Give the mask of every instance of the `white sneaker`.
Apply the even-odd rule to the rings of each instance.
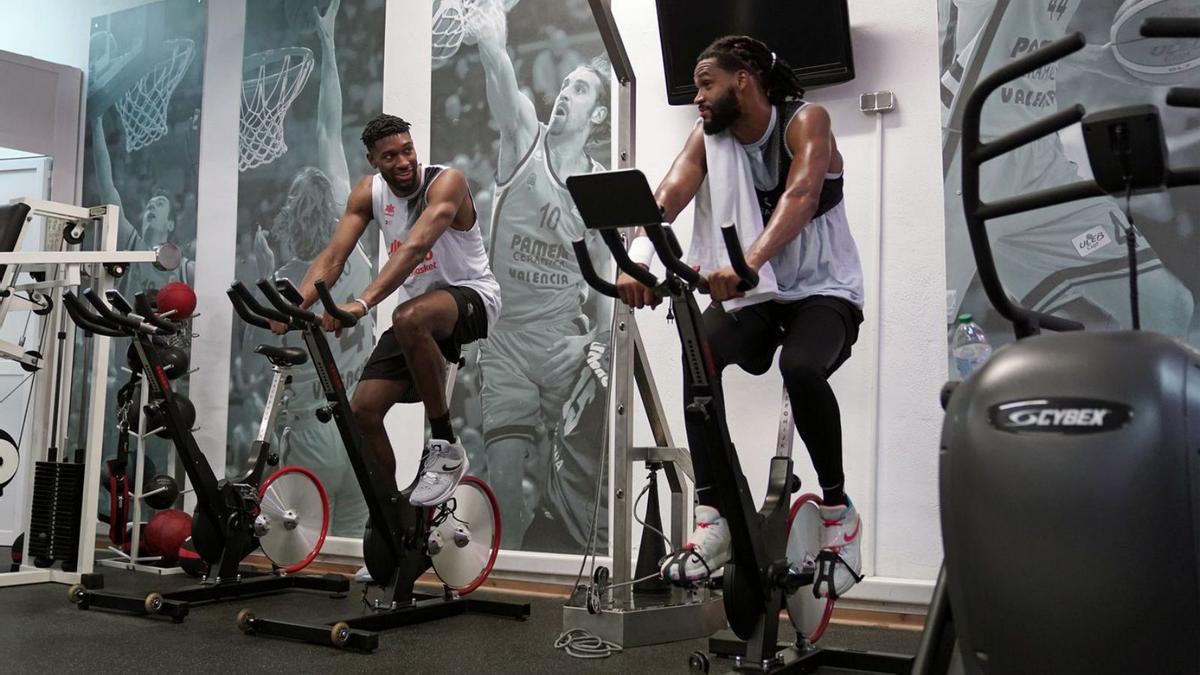
[[[696,507],[696,528],[683,548],[664,558],[660,565],[660,573],[664,579],[677,584],[688,584],[723,575],[723,568],[730,558],[731,552],[731,536],[726,521],[715,508],[700,505]]]
[[[356,571],[354,579],[356,583],[362,583],[369,584],[373,583],[373,578],[365,565]]]
[[[861,541],[862,523],[855,507],[847,496],[845,505],[835,506],[820,506],[820,513],[824,526],[821,542],[822,550],[834,553],[839,558],[833,566],[833,598],[840,597],[861,579]],[[830,597],[828,583],[819,588],[814,589],[820,597]]]
[[[434,506],[442,503],[448,499],[470,467],[464,447],[458,442],[452,443],[438,439],[432,439],[427,447],[420,475],[409,499],[410,503],[415,506]]]

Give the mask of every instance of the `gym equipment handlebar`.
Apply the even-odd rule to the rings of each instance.
[[[358,320],[354,315],[340,309],[330,293],[328,288],[323,280],[317,280],[314,285],[326,313],[341,322],[343,326],[350,327],[355,326]]]
[[[624,243],[616,229],[603,229],[599,231],[602,239],[610,250],[619,269],[646,286],[653,288],[659,284],[658,279],[648,270],[632,261],[625,249]]]
[[[284,324],[291,324],[288,316],[271,308],[266,307],[259,303],[248,289],[239,281],[231,285],[230,289],[244,307],[257,318]],[[269,329],[269,325],[262,327]],[[235,303],[235,310],[238,304]]]
[[[111,324],[122,326],[130,330],[144,332],[150,334],[159,334],[159,330],[150,324],[143,321],[141,317],[133,314],[124,315],[111,308],[90,289],[85,289],[82,296],[94,307],[101,317]]]
[[[125,332],[106,324],[100,317],[89,312],[72,291],[64,291],[62,296],[64,305],[70,318],[79,326],[89,332],[108,337],[125,337]]]
[[[134,306],[139,314],[144,317],[146,321],[158,328],[163,334],[174,334],[178,332],[180,324],[169,320],[162,317],[155,312],[149,301],[149,299],[144,292],[140,292],[135,295],[134,302]],[[121,299],[124,303],[124,299],[116,290],[110,290],[108,295],[111,303],[114,296]]]
[[[1200,88],[1184,87],[1172,87],[1168,92],[1166,99],[1166,104],[1175,107],[1200,108]]]
[[[601,278],[596,271],[592,263],[586,242],[583,238],[572,241],[572,246],[579,264],[581,273],[587,283],[603,295],[619,299],[619,294],[616,285]]]
[[[241,319],[248,324],[266,330],[270,330],[270,325],[268,321],[262,317],[255,314],[247,307],[239,293],[234,290],[234,286],[241,286],[239,281],[229,288],[226,292],[236,312]],[[243,285],[242,289],[245,290]]]
[[[1163,17],[1161,18],[1149,18],[1144,20],[1140,28],[1141,36],[1149,38],[1200,38],[1200,18]]]
[[[690,284],[698,288],[703,292],[707,292],[707,280],[683,261],[676,252],[661,225],[654,225],[645,227],[646,234],[655,248],[665,267]]]
[[[257,286],[267,299],[276,309],[290,317],[289,324],[292,320],[304,323],[312,323],[316,322],[316,316],[307,310],[302,309],[286,300],[271,280],[263,279],[257,282]]]
[[[976,263],[977,272],[990,302],[1002,316],[1012,322],[1018,337],[1034,334],[1042,327],[1057,331],[1082,330],[1083,326],[1078,322],[1022,307],[1011,300],[1000,281],[986,228],[986,219],[1002,216],[999,208],[992,208],[980,199],[980,168],[984,161],[1019,146],[1055,132],[1082,117],[1083,107],[1075,106],[1035,122],[990,143],[981,143],[980,136],[982,109],[989,95],[1005,84],[1056,61],[1083,48],[1085,43],[1082,34],[1073,33],[1051,43],[1046,46],[999,69],[980,82],[970,94],[964,108],[962,138],[962,197],[968,231]],[[1035,201],[1049,197],[1040,193],[1010,198],[1006,211],[1015,212],[1031,210]],[[1064,193],[1100,191],[1098,186],[1070,185],[1052,189]]]

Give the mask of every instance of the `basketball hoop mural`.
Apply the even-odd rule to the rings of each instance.
[[[272,278],[302,282],[310,265],[330,241],[353,185],[371,171],[360,138],[364,124],[382,112],[386,0],[256,0],[245,3],[238,138],[237,213],[234,278],[245,280]],[[335,426],[322,424],[314,412],[326,403],[314,369],[297,370],[285,389],[277,442],[282,465],[299,465],[312,470],[327,488],[330,506],[330,536],[361,539],[368,512]],[[255,440],[262,404],[258,392],[268,391],[272,375],[269,363],[254,351],[257,344],[272,338],[263,330],[236,320],[230,328],[229,395],[226,431],[227,467],[242,467]],[[329,343],[348,391],[353,392],[375,339],[373,313]],[[378,237],[367,236],[349,253],[337,282],[329,285],[338,297],[361,292],[377,274]],[[407,96],[401,105],[414,111],[419,103]],[[406,11],[407,3],[391,3]]]
[[[83,152],[82,205],[112,204],[118,207],[118,238],[122,248],[145,250],[171,243],[181,258],[171,271],[147,265],[132,265],[118,282],[118,288],[128,299],[141,292],[154,299],[168,283],[195,283],[200,135],[209,0],[143,2],[129,9],[90,17]],[[117,419],[118,389],[129,381],[124,370],[129,339],[117,339],[112,346],[107,377],[110,387],[104,420]],[[164,468],[175,454],[169,442],[152,435],[146,439],[147,461]],[[106,425],[104,444],[106,458],[114,457],[118,443],[116,424]],[[194,330],[204,330],[198,323],[176,334],[174,345],[189,353]],[[83,427],[75,412],[82,408],[72,404],[66,428],[70,439]],[[191,373],[174,382],[176,394],[189,396]],[[80,15],[96,6],[122,3],[76,3]],[[90,383],[74,382],[72,392],[90,392]],[[111,509],[106,497],[98,507],[103,515]]]
[[[125,130],[127,151],[132,152],[147,146],[161,138],[168,132],[167,113],[170,97],[182,79],[195,54],[195,43],[188,39],[167,40],[165,47],[168,55],[157,63],[142,77],[117,101],[116,106]]]
[[[288,150],[284,135],[284,123],[289,107],[303,89],[314,66],[314,58],[311,50],[304,47],[288,47],[256,53],[245,58],[243,67],[244,77],[242,85],[241,119],[239,129],[239,171],[244,171],[273,161]]]

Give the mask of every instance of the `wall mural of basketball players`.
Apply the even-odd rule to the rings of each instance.
[[[1085,49],[999,89],[984,107],[981,136],[986,141],[1077,102],[1090,112],[1139,103],[1155,103],[1161,111],[1173,166],[1200,164],[1200,135],[1186,113],[1163,105],[1168,87],[1200,85],[1200,40],[1147,40],[1136,34],[1142,19],[1152,16],[1200,16],[1200,6],[1193,0],[1063,0],[1032,2],[1012,0],[940,0],[943,130],[948,288],[956,299],[956,310],[981,318],[993,343],[1012,340],[1012,328],[990,309],[976,275],[961,204],[960,134],[962,109],[970,89],[990,72],[1054,39],[1079,30],[1088,40]],[[1125,228],[1129,226],[1124,201],[1107,197],[1075,202],[988,222],[988,228],[1002,283],[1008,293],[1027,306],[1084,321],[1090,330],[1131,327]],[[1141,326],[1200,344],[1193,307],[1200,284],[1197,222],[1200,194],[1176,191],[1132,198],[1132,219],[1137,231]],[[985,201],[1071,182],[1092,176],[1078,125],[1010,152],[983,166],[981,185]]]
[[[370,172],[359,136],[365,123],[382,111],[384,0],[257,0],[247,3],[241,111],[236,277],[246,283],[262,278],[286,278],[299,285],[312,259],[326,246],[355,179]],[[295,368],[275,438],[285,463],[306,466],[318,475],[329,495],[331,511],[331,535],[361,538],[368,512],[335,427],[320,423],[313,413],[323,399],[312,367]],[[227,470],[232,474],[250,460],[249,452],[265,403],[270,370],[266,359],[252,351],[260,343],[281,344],[280,338],[235,319],[232,345]],[[330,341],[348,388],[354,387],[374,343],[374,315]],[[333,293],[354,293],[366,287],[376,270],[377,239],[366,236],[350,259]],[[298,336],[287,335],[282,343],[302,347]]]
[[[610,258],[604,246],[586,230],[563,183],[567,176],[611,167],[611,70],[586,0],[436,0],[433,7],[433,115],[431,161],[461,168],[469,179],[484,228],[492,268],[502,288],[503,312],[486,339],[476,344],[458,378],[452,408],[456,428],[470,454],[471,469],[486,479],[496,492],[504,521],[503,548],[578,554],[586,547],[596,510],[598,551],[607,550],[607,471],[602,469],[606,447],[611,301],[594,293],[582,280],[570,243],[587,235],[597,262]]]
[[[117,285],[131,300],[134,293],[146,291],[151,294],[171,281],[194,282],[198,152],[207,12],[207,2],[166,0],[94,18],[91,23],[85,136],[83,204],[117,204],[120,208],[119,247],[144,250],[169,241],[181,247],[185,261],[176,271],[162,272],[149,265],[133,265]],[[127,339],[113,340],[106,419],[115,421],[116,392],[129,378],[121,369],[126,363]],[[149,438],[149,458],[165,474],[170,444],[153,437]],[[105,451],[116,453],[115,424],[107,424]],[[176,381],[176,391],[187,394],[187,377]],[[190,333],[180,337],[182,348],[190,345]],[[84,354],[85,343],[76,354]]]

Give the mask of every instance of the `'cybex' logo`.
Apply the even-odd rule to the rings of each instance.
[[[1132,410],[1126,405],[1099,400],[1056,398],[1013,401],[991,407],[989,417],[992,425],[1001,430],[1014,433],[1031,432],[1047,432],[1067,434],[1100,433],[1115,430],[1125,425],[1132,417]]]

